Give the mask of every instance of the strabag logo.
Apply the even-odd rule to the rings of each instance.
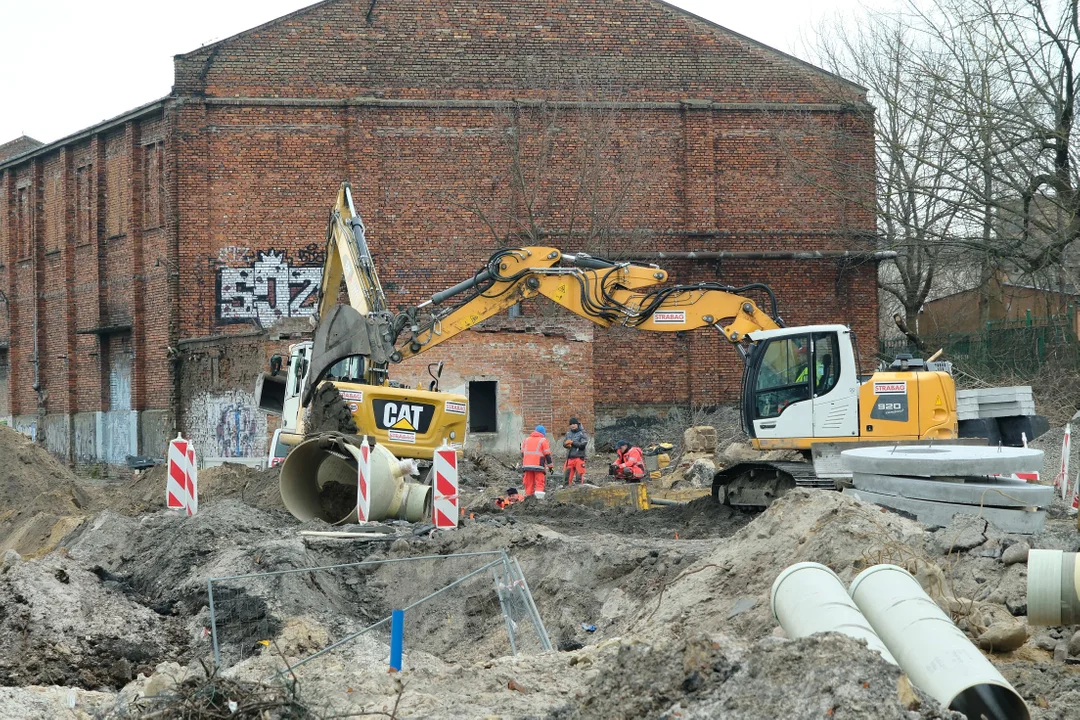
[[[359,407],[363,400],[363,391],[340,391],[340,394],[343,399],[347,401],[347,405],[351,413],[355,413],[358,411]]]
[[[388,430],[388,441],[401,442],[413,444],[416,442],[416,434],[412,432],[393,430]]]
[[[445,411],[449,413],[462,415],[466,414],[466,404],[461,402],[451,401],[445,401]]]
[[[895,381],[891,382],[874,382],[874,395],[907,395],[906,381]]]
[[[685,311],[659,311],[654,313],[652,317],[655,324],[686,324],[686,318]]]

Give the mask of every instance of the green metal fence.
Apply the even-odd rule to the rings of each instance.
[[[1076,333],[1073,312],[1065,314],[1039,318],[1030,316],[1017,320],[1005,320],[988,322],[980,333],[961,333],[922,337],[927,353],[920,353],[906,337],[885,339],[880,342],[879,359],[890,363],[899,353],[908,353],[918,357],[933,353],[939,348],[944,350],[944,359],[950,360],[959,368],[972,373],[993,375],[1005,373],[1021,376],[1030,376],[1051,365],[1058,367],[1080,367],[1080,345]]]

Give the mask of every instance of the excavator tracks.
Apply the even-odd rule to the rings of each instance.
[[[813,464],[808,462],[761,461],[741,463],[717,472],[713,479],[712,493],[715,501],[745,510],[762,510],[791,489],[799,487],[835,490],[835,481],[830,478],[819,478],[815,473]]]

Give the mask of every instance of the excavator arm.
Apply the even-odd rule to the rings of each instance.
[[[429,300],[396,314],[391,313],[366,242],[365,225],[355,209],[348,182],[341,184],[328,224],[325,261],[317,304],[317,324],[302,402],[306,408],[321,380],[331,379],[375,385],[388,384],[387,366],[425,352],[523,300],[542,294],[571,312],[603,327],[618,325],[654,332],[688,331],[711,324],[733,343],[741,343],[749,332],[782,327],[774,296],[766,284],[732,287],[712,282],[684,285],[665,285],[669,275],[660,267],[607,260],[583,254],[570,255],[549,247],[508,248],[497,251],[473,277],[432,296]],[[742,294],[753,290],[766,293],[770,305],[768,314]],[[337,303],[343,281],[348,293],[348,306]],[[459,305],[448,302],[469,292]]]
[[[362,219],[355,209],[349,182],[342,182],[335,203],[331,210],[327,228],[326,251],[316,309],[317,328],[314,340],[310,371],[313,381],[307,383],[302,401],[305,407],[319,383],[336,364],[342,363],[335,377],[376,385],[383,384],[386,380],[392,342],[392,317],[366,241],[366,230]],[[338,304],[339,292],[343,281],[348,295],[348,306]]]
[[[466,281],[432,296],[428,301],[399,315],[396,321],[395,358],[405,359],[426,351],[523,300],[542,294],[571,312],[601,326],[622,325],[652,332],[676,332],[712,325],[730,341],[737,344],[751,331],[781,327],[775,300],[768,286],[756,284],[738,288],[712,283],[668,286],[645,290],[667,281],[667,272],[657,267],[608,261],[582,254],[570,255],[548,247],[525,247],[499,250],[490,259],[485,268]],[[771,315],[764,312],[752,301],[739,293],[759,290],[769,295]],[[472,291],[470,299],[455,307],[441,309],[441,305],[455,296]]]

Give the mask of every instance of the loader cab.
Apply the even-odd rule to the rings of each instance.
[[[801,447],[799,440],[817,438],[849,438],[858,435],[858,379],[850,329],[841,325],[821,325],[778,329],[753,333],[750,338],[754,343],[746,359],[743,389],[743,422],[748,435],[766,445],[778,447]]]
[[[290,352],[282,416],[283,428],[287,429],[295,429],[299,418],[301,397],[306,383],[312,344],[309,340],[290,346]]]

